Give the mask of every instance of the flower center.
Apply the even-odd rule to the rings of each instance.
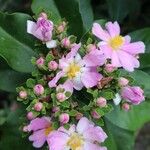
[[[122,36],[115,36],[114,38],[110,39],[109,43],[110,45],[113,49],[114,50],[118,50],[118,49],[124,42],[124,40]]]
[[[67,147],[68,145],[70,149],[73,150],[81,150],[81,149],[83,145],[83,138],[79,135],[76,133],[74,133],[74,135],[73,133],[67,143]]]
[[[80,70],[80,66],[74,63],[71,63],[69,67],[67,69],[67,74],[68,78],[72,79],[72,77],[73,79],[76,75]]]
[[[44,130],[46,131],[44,131],[46,136],[48,136],[51,131],[53,131],[52,127],[49,127]]]

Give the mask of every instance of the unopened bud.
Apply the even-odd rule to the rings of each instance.
[[[27,92],[25,91],[20,91],[19,93],[19,97],[22,99],[26,99],[27,97]]]
[[[115,69],[116,71],[116,67],[115,67],[111,64],[106,64],[105,67],[105,71],[109,73],[112,73]]]
[[[57,93],[57,95],[56,96],[59,102],[62,102],[66,100],[66,97],[64,93]]]
[[[70,120],[69,114],[65,113],[61,114],[59,117],[59,121],[63,124],[65,124],[69,122],[69,118]]]
[[[107,100],[105,98],[101,97],[100,96],[97,100],[96,105],[97,103],[97,106],[101,107],[105,107],[107,104]]]
[[[34,106],[34,110],[38,111],[38,112],[42,110],[43,106],[44,105],[40,102],[36,103]]]
[[[41,84],[37,84],[34,88],[34,93],[37,95],[42,95],[44,92],[44,88]]]
[[[119,86],[123,87],[121,86],[127,86],[129,82],[129,80],[123,77],[120,77],[118,80],[118,81]]]
[[[50,61],[48,64],[48,66],[49,70],[53,70],[53,71],[57,70],[58,66],[58,63],[55,61]]]

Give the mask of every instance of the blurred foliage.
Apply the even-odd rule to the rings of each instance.
[[[123,34],[129,33],[133,39],[133,41],[142,40],[146,45],[146,54],[142,54],[140,59],[141,65],[141,71],[137,71],[130,75],[135,77],[137,83],[143,86],[147,96],[150,98],[150,41],[150,1],[148,0],[75,0],[4,0],[0,0],[0,11],[9,13],[20,12],[23,13],[16,13],[12,15],[0,13],[0,57],[0,81],[0,149],[3,150],[18,149],[27,150],[34,149],[26,139],[22,139],[19,127],[21,122],[20,117],[22,116],[24,108],[16,103],[15,104],[16,98],[15,88],[25,82],[26,78],[30,76],[27,72],[31,72],[33,68],[30,62],[30,58],[36,54],[34,50],[34,43],[35,39],[26,33],[26,20],[32,18],[28,14],[32,16],[35,14],[38,15],[40,11],[44,10],[49,13],[52,13],[52,18],[54,22],[57,22],[61,17],[66,19],[70,25],[69,32],[78,36],[78,39],[83,39],[82,35],[86,34],[90,28],[94,20],[100,20],[100,23],[104,23],[107,20],[117,20],[121,25]],[[141,105],[133,107],[129,113],[126,113],[117,108],[111,113],[106,116],[105,120],[107,133],[110,138],[105,142],[109,150],[133,150],[134,143],[137,132],[146,122],[150,121],[150,117],[148,115],[150,112],[150,102],[148,100]],[[1,38],[2,34],[5,38]]]

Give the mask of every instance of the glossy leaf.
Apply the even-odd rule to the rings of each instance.
[[[19,13],[17,13],[9,15],[5,13],[5,14],[0,13],[0,56],[2,56],[13,69],[22,72],[31,72],[33,69],[33,67],[31,63],[31,57],[35,55],[35,53],[33,50],[34,45],[34,41],[32,37],[26,33],[26,21],[31,18],[30,16],[25,14]]]

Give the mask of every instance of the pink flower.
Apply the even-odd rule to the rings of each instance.
[[[137,105],[141,103],[143,101],[144,101],[145,98],[143,94],[144,94],[143,90],[139,87],[135,86],[131,87],[130,86],[122,88],[121,93],[122,98],[131,103],[135,105]]]
[[[40,40],[46,43],[47,47],[50,48],[56,47],[56,41],[52,40],[52,38],[53,24],[54,23],[49,20],[48,21],[46,16],[45,18],[43,15],[40,17],[39,17],[36,23],[32,21],[28,20],[27,23],[27,31],[28,33],[33,35]]]
[[[120,35],[120,28],[118,23],[117,22],[111,23],[113,22],[109,22],[105,25],[106,29],[107,30],[102,29],[102,28],[98,23],[94,23],[93,25],[92,32],[95,36],[102,40],[103,41],[99,42],[98,46],[105,54],[106,58],[111,59],[111,62],[114,67],[122,67],[127,70],[130,71],[134,71],[134,68],[138,68],[139,66],[139,62],[136,57],[139,53],[144,53],[145,49],[145,47],[144,43],[140,41],[131,43],[131,37],[127,35],[128,36],[124,36],[124,37]]]
[[[56,84],[60,78],[64,77],[68,78],[66,82],[70,85],[70,88],[74,88],[77,90],[81,90],[84,86],[87,88],[93,87],[93,86],[97,85],[98,81],[102,78],[102,75],[98,73],[96,69],[98,65],[103,65],[105,61],[105,58],[102,52],[98,50],[91,51],[90,53],[83,57],[83,59],[82,60],[81,56],[77,53],[81,45],[82,44],[75,44],[72,48],[70,52],[66,56],[59,60],[59,66],[60,70],[57,74],[49,83],[49,87],[54,87],[58,86]]]
[[[87,118],[84,117],[80,119],[77,125],[78,126],[72,125],[69,130],[67,130],[62,127],[57,131],[55,131],[51,134],[49,136],[47,140],[49,145],[49,150],[70,150],[68,149],[75,150],[81,149],[84,150],[107,150],[107,148],[105,147],[100,146],[98,143],[100,143],[104,142],[107,137],[107,136],[101,127],[95,126],[94,123],[90,122]]]
[[[46,117],[41,117],[43,118],[37,118],[31,121],[29,125],[28,124],[28,129],[29,133],[31,131],[33,131],[33,134],[29,136],[29,140],[32,141],[33,141],[33,146],[37,148],[39,148],[43,146],[46,141],[48,136],[53,130],[51,124],[50,118]]]

